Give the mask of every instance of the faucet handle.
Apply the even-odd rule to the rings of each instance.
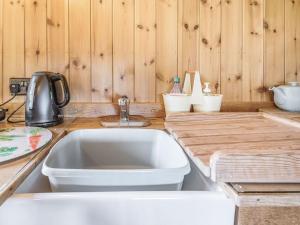
[[[130,101],[128,97],[124,95],[123,97],[122,95],[122,97],[118,99],[118,103],[120,107],[121,106],[128,105]]]

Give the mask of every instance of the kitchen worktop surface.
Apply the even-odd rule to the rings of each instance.
[[[177,140],[186,152],[205,175],[210,177],[215,181],[228,183],[237,182],[248,182],[260,183],[264,182],[275,183],[277,182],[282,183],[300,182],[300,129],[299,124],[290,120],[276,117],[271,117],[262,112],[243,112],[241,113],[192,113],[174,114],[166,118],[165,127]]]
[[[9,197],[22,182],[32,171],[45,157],[48,153],[52,146],[68,132],[79,129],[85,129],[102,128],[100,124],[100,118],[79,118],[66,118],[64,123],[49,129],[53,132],[53,138],[51,142],[47,146],[40,150],[32,154],[12,162],[0,165],[0,205],[5,199]],[[146,128],[160,129],[164,129],[164,120],[161,118],[154,118],[150,120],[152,125]],[[24,124],[11,125],[5,122],[0,122],[0,128],[15,126],[24,126]],[[199,122],[193,123],[193,119],[188,120],[190,121],[186,124],[192,127],[196,127]],[[228,127],[225,123],[225,125],[220,127],[220,130],[224,130],[225,134]],[[214,118],[218,120],[219,114],[214,114]],[[287,119],[290,119],[290,115],[291,114],[287,113]],[[236,116],[240,115],[240,113],[236,113],[235,117]],[[285,113],[281,113],[281,118]],[[251,121],[250,124],[254,124]],[[253,129],[257,129],[254,126]],[[297,117],[298,115],[294,116]]]

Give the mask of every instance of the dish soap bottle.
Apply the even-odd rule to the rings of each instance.
[[[180,85],[180,78],[178,76],[177,74],[176,78],[175,76],[173,82],[174,82],[173,87],[171,90],[170,94],[181,94],[182,92]]]
[[[210,95],[212,94],[212,92],[209,86],[211,84],[209,82],[205,82],[204,85],[205,86],[203,90],[204,95],[207,95],[205,96]]]

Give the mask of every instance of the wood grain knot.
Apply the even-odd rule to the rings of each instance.
[[[35,55],[39,55],[40,54],[40,50],[38,48],[35,53],[37,54]]]
[[[159,73],[155,73],[157,74],[155,75],[157,80],[162,81],[163,83],[164,80],[163,75]]]
[[[264,93],[268,91],[268,88],[263,86],[258,88],[257,87],[257,92],[260,93]]]
[[[236,75],[236,80],[241,80],[242,79],[242,75]]]
[[[206,38],[202,38],[202,43],[206,45],[208,45],[208,40]]]
[[[98,91],[94,88],[92,88],[91,90],[92,92],[96,92]]]
[[[217,91],[219,87],[219,83],[217,82],[214,87],[216,91]]]
[[[198,30],[199,26],[198,24],[194,26],[194,30]]]
[[[207,2],[207,0],[201,0],[202,4],[206,4]]]
[[[153,58],[150,62],[150,65],[154,63],[155,61]]]
[[[187,31],[189,29],[189,25],[186,23],[185,22],[184,27]]]
[[[250,4],[250,6],[256,6],[260,4],[256,1],[252,1]]]
[[[143,25],[139,24],[138,26],[137,24],[137,28],[142,29],[144,28]]]
[[[75,67],[79,66],[79,62],[77,60],[73,60],[72,63]]]
[[[46,21],[47,25],[52,26],[54,26],[55,25],[53,21],[49,18],[47,18]]]
[[[268,21],[264,21],[263,23],[264,29],[269,29],[269,24],[266,22]]]
[[[83,71],[86,67],[86,65],[82,65],[82,66]]]
[[[33,4],[35,7],[39,4],[38,3],[37,1],[34,1]]]

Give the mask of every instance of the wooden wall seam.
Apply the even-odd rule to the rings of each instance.
[[[3,100],[7,100],[11,97],[9,91],[9,78],[14,77],[24,77],[25,73],[25,29],[24,25],[25,19],[24,0],[13,0],[9,1],[5,0],[7,1],[3,1],[3,47],[2,51],[3,61],[3,82],[2,86],[3,90]],[[23,98],[16,98],[16,101],[23,101]]]
[[[112,12],[113,8],[111,0],[101,0],[103,1],[92,0],[91,10],[91,19],[92,23],[91,28],[91,47],[92,51],[91,58],[92,77],[91,81],[92,93],[92,102],[112,102],[112,76],[113,72],[112,70],[113,66],[112,59],[113,61],[112,30],[112,22],[113,16]]]
[[[117,101],[118,98],[124,95],[128,96],[134,102],[134,40],[134,0],[114,0],[113,11],[113,15],[114,19],[113,24],[113,43],[114,47],[113,52],[114,61],[113,62],[113,81],[114,85],[113,96],[114,101]]]
[[[264,25],[264,72],[264,87],[269,87],[277,85],[283,84],[285,80],[284,77],[284,0],[265,0]],[[271,100],[270,96],[267,91],[264,94],[264,100],[269,101]]]

